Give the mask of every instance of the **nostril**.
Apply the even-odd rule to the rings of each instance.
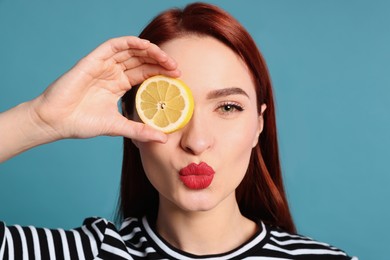
[[[185,145],[184,150],[189,153],[194,154],[194,152],[191,148],[190,146],[186,146]]]

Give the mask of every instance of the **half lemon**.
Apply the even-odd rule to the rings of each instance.
[[[137,91],[135,100],[136,102],[136,110],[141,120],[154,128],[167,133],[171,133],[184,127],[190,120],[192,116],[194,107],[194,100],[190,88],[181,80],[160,75],[156,75],[147,79],[142,83]]]

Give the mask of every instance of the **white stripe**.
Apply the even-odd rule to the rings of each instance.
[[[104,242],[101,246],[101,250],[102,249],[106,251],[122,257],[128,259],[132,259],[128,253],[118,248],[112,246],[105,243]]]
[[[266,249],[277,251],[289,254],[290,255],[306,255],[304,254],[311,255],[318,255],[322,254],[337,255],[344,255],[346,254],[340,251],[336,251],[323,249],[302,249],[288,250],[278,247],[274,246],[270,244],[267,244],[263,247]]]
[[[147,254],[156,252],[154,248],[150,247],[148,247],[144,250],[146,251],[138,251],[131,248],[127,247],[127,251],[131,254],[136,256],[143,257],[147,256]]]
[[[81,259],[85,259],[84,251],[83,248],[80,235],[77,231],[73,230],[70,231],[73,233],[75,240],[76,247],[78,255],[78,258]]]
[[[106,234],[107,235],[112,237],[116,239],[122,243],[125,247],[125,245],[120,235],[116,232],[110,229],[107,229]],[[114,249],[117,250],[121,252],[120,255],[123,257],[130,259],[132,259],[128,252],[126,251],[121,250],[117,248]],[[110,252],[114,251],[113,250],[112,248]],[[109,245],[104,244],[107,246]],[[111,245],[110,247],[112,247]]]
[[[280,231],[273,231],[269,232],[274,236],[279,237],[285,237],[300,238],[302,239],[303,237],[302,236],[288,233]],[[304,237],[304,238],[308,239],[313,240],[312,238],[308,237]]]
[[[320,245],[329,247],[331,246],[325,243],[320,242],[313,240],[296,239],[292,239],[283,241],[276,240],[276,239],[272,237],[271,240],[280,245],[284,245],[299,244],[309,244]]]
[[[82,229],[87,236],[88,236],[90,243],[93,256],[97,256],[98,253],[97,244],[93,235],[86,227],[87,226],[82,226]]]
[[[299,238],[297,239],[291,239],[284,241],[280,241],[274,238],[271,238],[271,241],[272,240],[280,245],[283,245],[294,244],[295,242],[287,242],[290,241],[295,241],[297,242],[295,243],[308,244],[313,244],[325,246],[330,248],[334,250],[340,251],[339,249],[326,243],[320,242],[313,239],[309,237],[305,237],[303,236],[290,234],[282,232],[276,232],[274,231],[270,233],[272,234],[272,235],[280,237],[284,237]]]
[[[143,243],[147,241],[148,240],[144,237],[141,237],[138,243],[137,244],[133,243],[132,244],[134,247],[139,248],[141,247]]]
[[[120,230],[124,229],[125,228],[133,222],[137,221],[137,219],[135,218],[128,218],[124,220],[121,225]]]
[[[175,258],[183,260],[189,260],[196,259],[198,258],[193,258],[187,257],[176,252],[162,242],[150,227],[147,221],[146,217],[142,217],[142,222],[146,231],[149,235],[162,250]],[[262,241],[265,237],[267,233],[265,225],[261,222],[262,229],[261,233],[244,246],[230,254],[224,256],[224,258],[229,259],[237,256],[241,254],[255,246]],[[222,259],[219,257],[210,257],[208,258],[201,258],[207,260]]]
[[[107,229],[105,233],[105,234],[110,236],[118,240],[122,243],[123,243],[122,237],[116,232],[111,229]]]
[[[51,231],[52,233],[52,231],[46,228],[44,228],[45,233],[47,237],[48,248],[49,252],[50,259],[55,259],[55,250],[53,238]]]
[[[104,236],[99,229],[96,224],[98,223],[94,222],[92,225],[92,227],[95,231],[99,238],[100,242],[102,242],[104,238]]]
[[[28,260],[28,256],[27,245],[26,238],[23,230],[20,225],[15,225],[15,227],[18,231],[20,235],[21,239],[22,247],[22,254],[23,260]]]
[[[60,234],[62,244],[63,248],[63,252],[64,258],[66,260],[70,260],[70,255],[69,248],[66,235],[64,230],[62,229],[58,229],[58,230]]]
[[[8,228],[5,228],[5,235],[4,240],[5,240],[2,246],[2,250],[0,251],[3,251],[0,255],[1,259],[5,258],[4,257],[5,249],[5,242],[7,243],[8,249],[8,253],[9,259],[14,259],[14,250],[13,239],[11,234]],[[4,251],[3,250],[4,248]]]
[[[354,256],[354,258],[353,256],[351,260],[360,260],[358,258]]]
[[[31,226],[29,226],[30,230],[31,230],[33,243],[34,249],[34,253],[35,259],[41,259],[41,255],[40,244],[36,228]]]
[[[131,233],[122,237],[123,240],[126,241],[132,239],[135,235],[135,234],[140,232],[142,230],[138,227],[135,227]]]

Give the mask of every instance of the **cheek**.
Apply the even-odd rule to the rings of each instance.
[[[164,152],[164,148],[162,144],[160,144],[149,142],[151,143],[143,143],[138,146],[139,148],[142,164],[145,172],[149,180],[153,185],[160,183],[164,180],[164,174],[170,167],[168,152]]]
[[[254,117],[249,118],[245,118],[242,120],[233,123],[228,126],[223,127],[221,133],[221,141],[230,147],[234,150],[247,151],[251,151],[253,144],[258,138],[257,132],[258,134],[258,120]]]
[[[242,171],[246,171],[255,140],[258,138],[257,133],[258,120],[241,120],[240,122],[236,122],[228,127],[222,128],[220,129],[224,129],[218,136],[218,141],[220,144],[219,149],[220,159],[225,158],[222,160],[228,163],[237,170]]]

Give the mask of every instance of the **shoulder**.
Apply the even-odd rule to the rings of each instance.
[[[276,227],[270,226],[266,226],[269,232],[269,238],[263,248],[273,253],[283,255],[290,256],[288,257],[294,256],[294,259],[329,259],[335,260],[340,259],[348,259],[357,260],[357,258],[348,256],[344,251],[338,248],[326,243],[315,240],[309,237],[298,234],[294,234],[286,232]]]

